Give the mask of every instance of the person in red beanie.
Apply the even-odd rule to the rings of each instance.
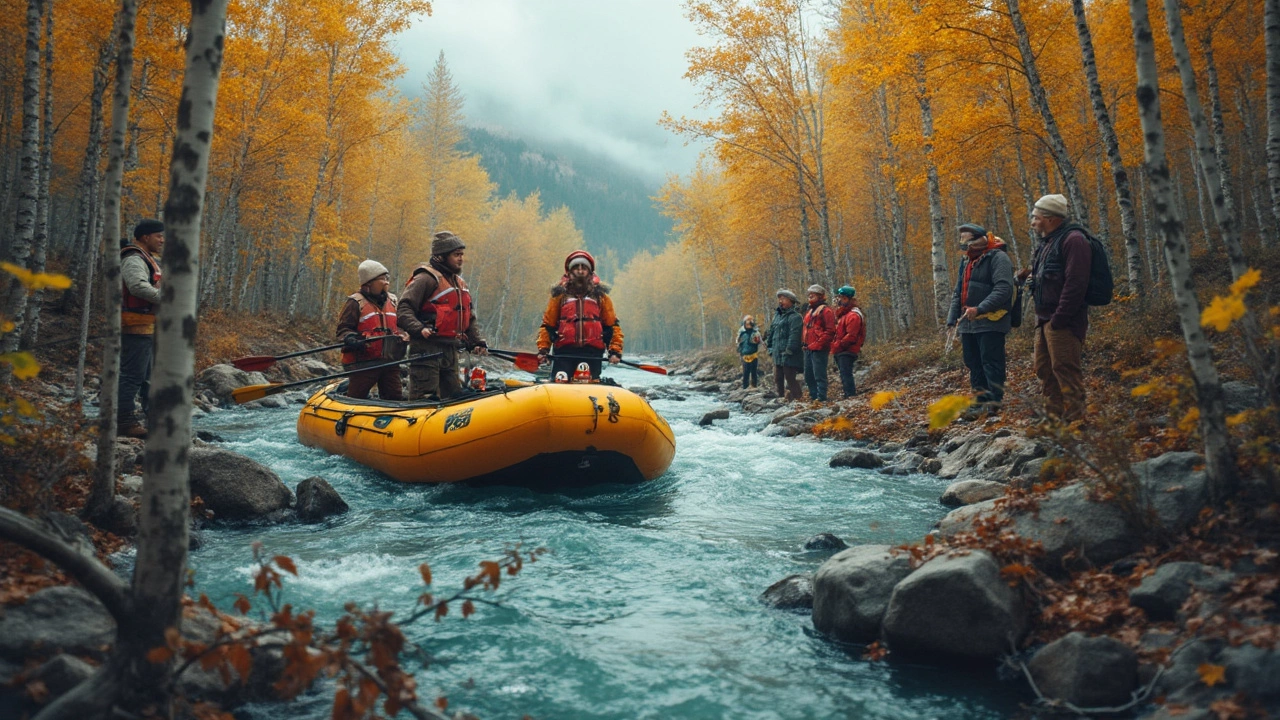
[[[539,361],[545,362],[550,355],[553,378],[560,370],[571,376],[580,362],[587,362],[592,379],[599,379],[603,357],[606,353],[610,363],[615,364],[621,359],[623,350],[623,334],[607,287],[595,274],[595,259],[585,250],[576,250],[568,255],[564,264],[565,274],[552,289],[537,339]]]

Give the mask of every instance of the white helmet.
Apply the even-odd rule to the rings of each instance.
[[[564,383],[568,381],[568,375],[563,371],[558,371],[555,376],[555,382],[560,383]]]
[[[590,370],[588,364],[584,362],[578,364],[577,369],[576,367],[577,372],[589,372]]]

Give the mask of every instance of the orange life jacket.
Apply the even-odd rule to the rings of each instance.
[[[577,297],[567,293],[563,296],[560,307],[559,320],[556,329],[555,348],[591,348],[604,351],[605,345],[601,306],[595,294],[590,293],[584,297]]]
[[[381,308],[374,305],[362,293],[358,292],[347,297],[358,302],[359,317],[356,332],[365,337],[384,335],[392,335],[398,332],[396,308],[397,298],[392,294],[387,292],[387,299]],[[375,340],[366,343],[355,351],[343,350],[341,359],[344,364],[348,364],[383,359],[383,341]]]
[[[132,295],[122,281],[122,325],[127,326],[154,325],[155,321],[155,304]],[[149,281],[152,286],[159,286],[161,279],[161,267],[145,249],[133,244],[129,244],[120,250],[120,258],[122,262],[129,254],[138,254],[150,268],[150,276]]]
[[[455,338],[464,333],[470,326],[473,313],[471,296],[464,280],[460,275],[455,276],[456,284],[446,279],[444,275],[433,267],[425,266],[414,272],[428,272],[437,280],[437,287],[434,295],[424,299],[418,313],[419,317],[426,324],[434,327],[433,336],[443,339]]]

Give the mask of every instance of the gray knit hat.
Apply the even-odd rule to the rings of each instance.
[[[451,232],[447,231],[439,231],[434,234],[431,250],[433,256],[443,256],[466,247],[461,239]]]
[[[807,288],[806,293],[810,293],[819,295],[825,297],[827,293],[824,287],[818,284],[813,284]]]
[[[367,259],[358,265],[358,276],[361,287],[362,286],[383,275],[389,275],[389,272],[385,266],[378,262],[371,259]]]
[[[1068,201],[1066,197],[1060,194],[1049,194],[1041,197],[1034,205],[1034,207],[1056,216],[1066,218],[1070,216],[1070,209]]]
[[[958,232],[968,232],[973,235],[974,239],[985,238],[988,233],[985,227],[982,226],[975,223],[966,223],[958,226],[957,229]]]
[[[779,289],[776,293],[776,297],[784,297],[788,298],[794,302],[792,303],[798,302],[798,298],[795,293],[788,289]]]

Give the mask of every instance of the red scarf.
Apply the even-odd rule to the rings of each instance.
[[[966,251],[969,261],[966,265],[963,280],[961,294],[961,307],[967,307],[967,292],[972,271],[975,266],[981,258],[984,255],[993,247],[993,243],[988,238],[988,242],[980,248],[968,247]]]

